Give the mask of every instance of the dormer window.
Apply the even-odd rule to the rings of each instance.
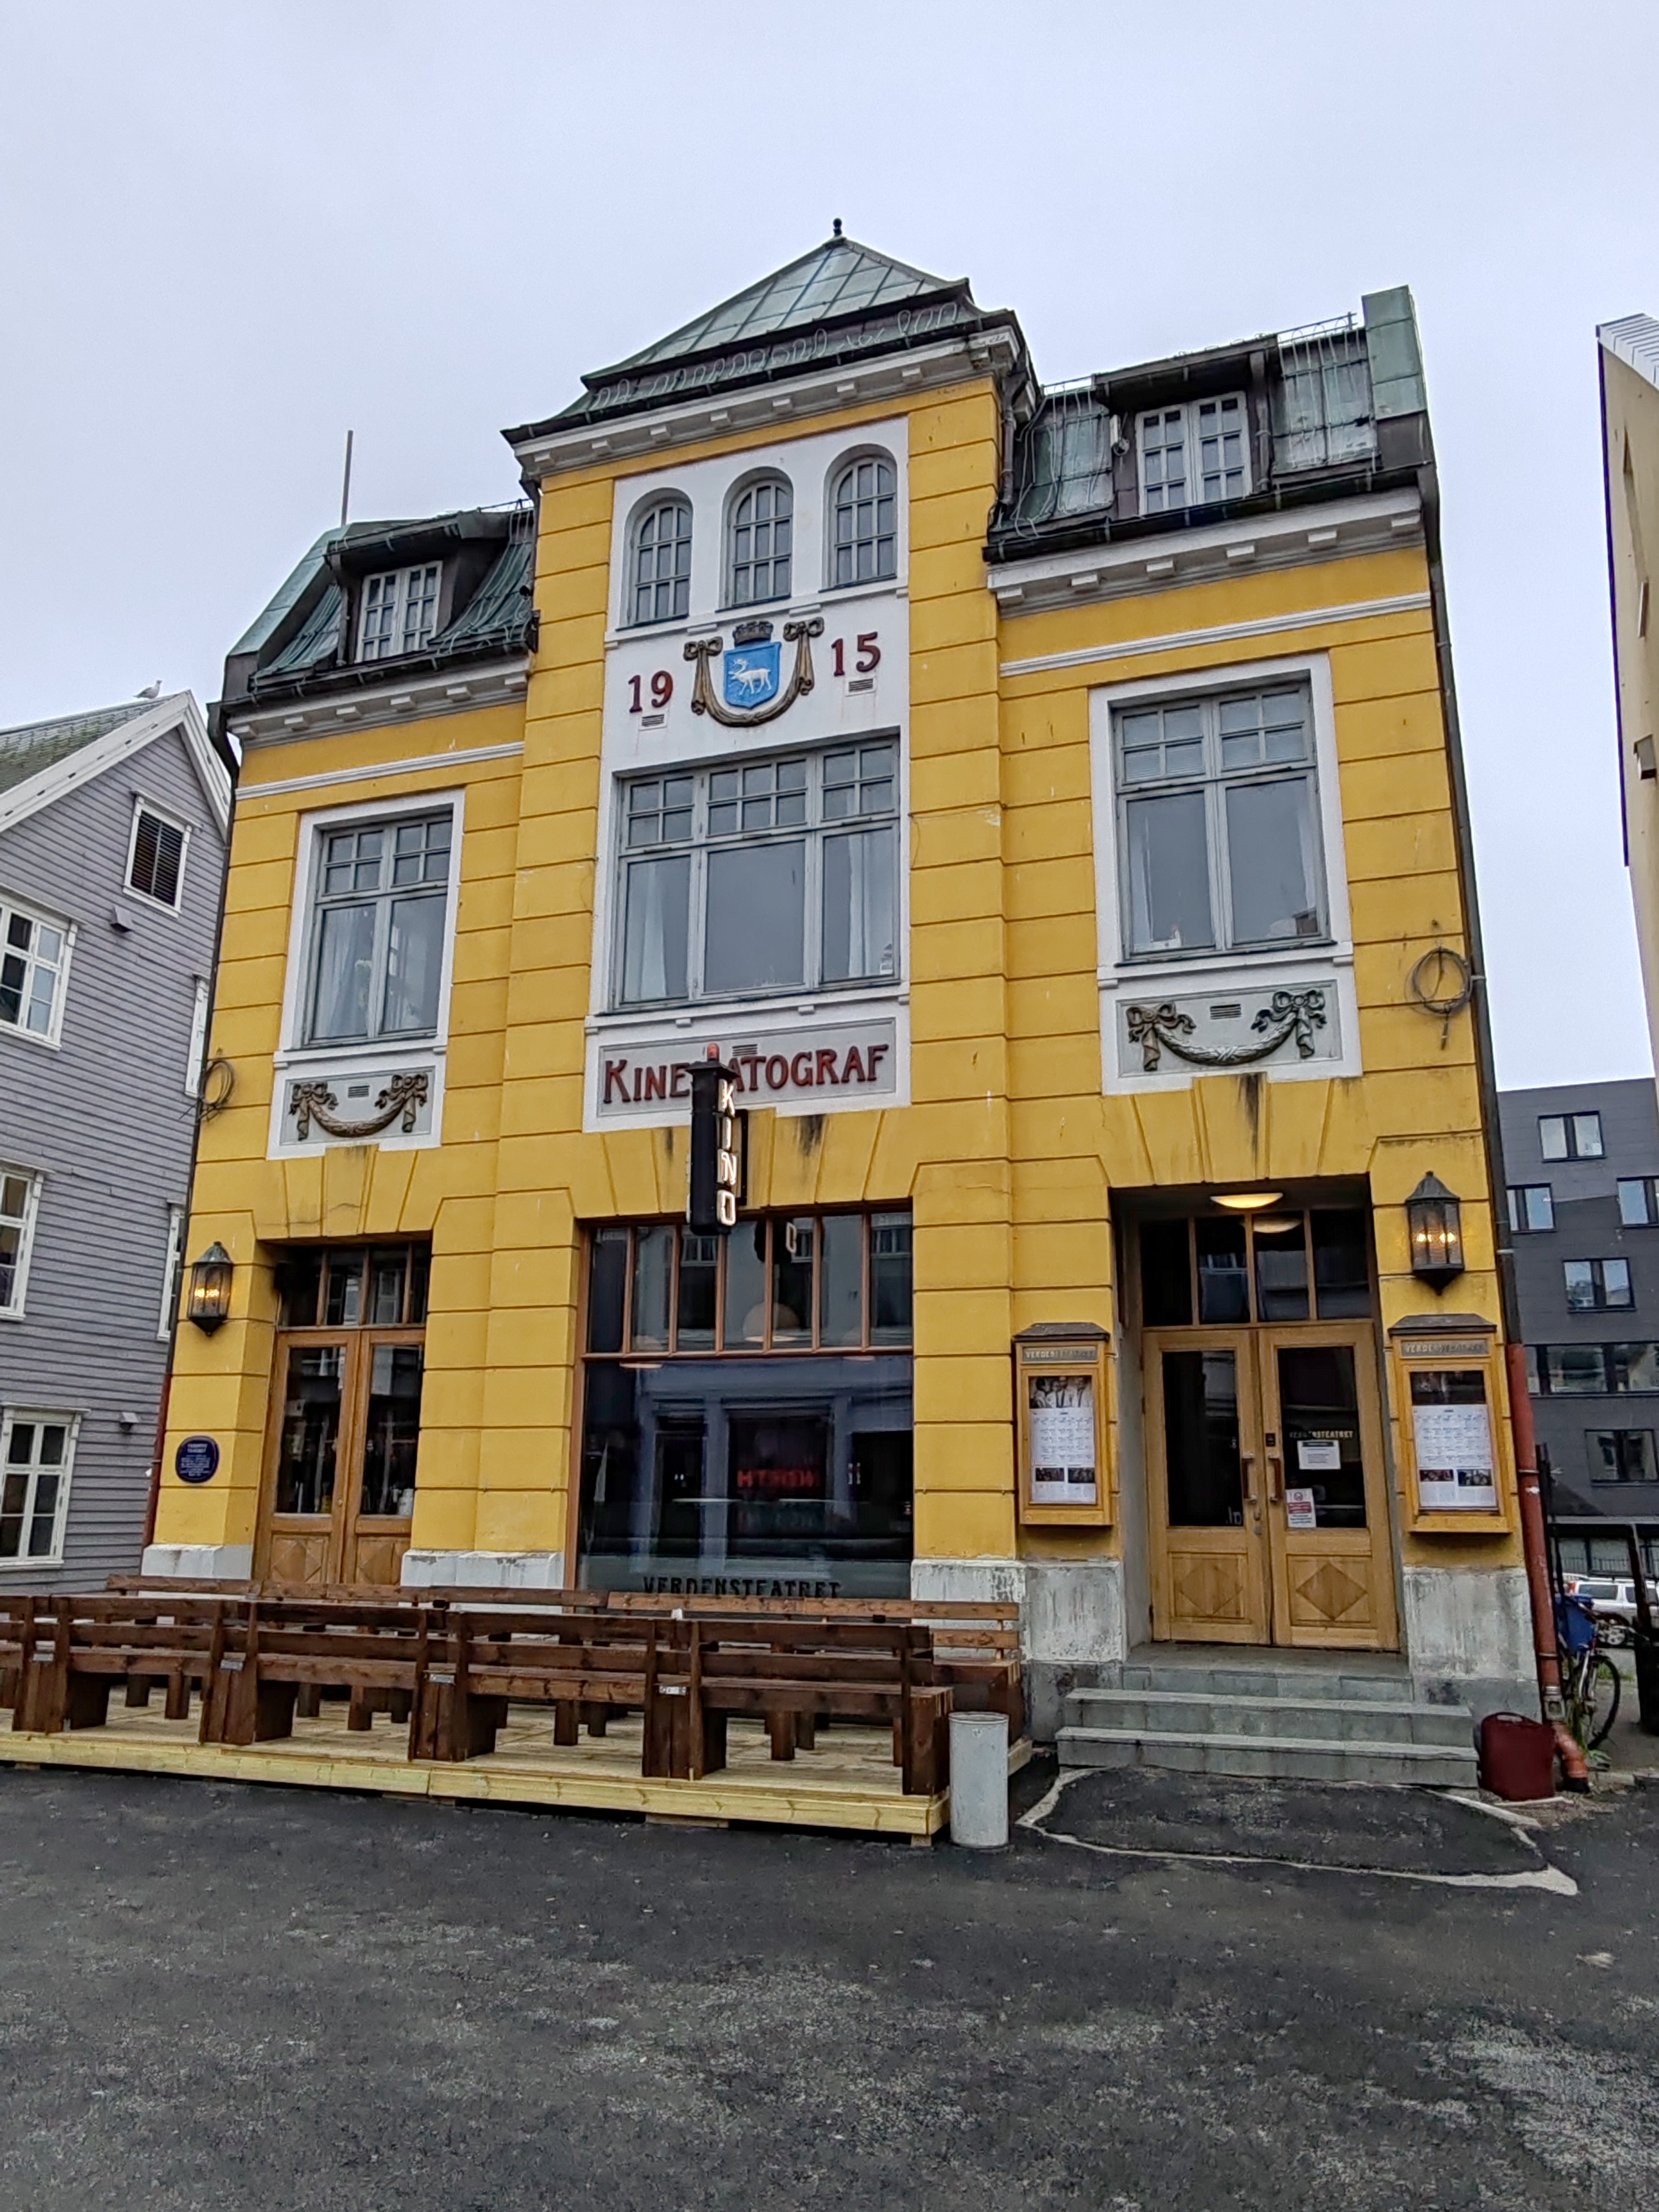
[[[365,580],[362,592],[357,660],[373,662],[421,651],[430,642],[436,628],[442,564],[434,562],[371,576]]]
[[[1242,393],[1145,411],[1138,417],[1142,515],[1181,512],[1193,506],[1217,503],[1242,497],[1249,491],[1247,404]]]

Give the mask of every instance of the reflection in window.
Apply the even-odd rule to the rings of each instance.
[[[447,811],[436,816],[322,830],[313,927],[312,981],[307,1036],[308,1042],[367,1042],[379,1036],[428,1036],[436,1029],[451,857],[452,815]]]
[[[279,1438],[275,1509],[278,1514],[322,1515],[331,1511],[336,1480],[345,1352],[337,1346],[295,1346],[289,1351],[282,1427]]]
[[[1659,1480],[1659,1470],[1656,1469],[1653,1432],[1650,1431],[1620,1431],[1598,1430],[1585,1432],[1590,1478],[1595,1483],[1652,1483]]]
[[[1115,718],[1127,949],[1132,955],[1263,945],[1325,935],[1310,709],[1305,691],[1290,688],[1216,699],[1124,709]]]
[[[424,1353],[421,1346],[376,1344],[371,1347],[369,1390],[359,1510],[366,1516],[405,1517],[413,1515]]]
[[[887,738],[817,756],[797,755],[629,781],[622,796],[620,1006],[781,992],[892,978],[898,973],[899,853],[896,831],[898,745]]]

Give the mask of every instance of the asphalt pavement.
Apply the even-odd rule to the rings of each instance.
[[[1424,1792],[1322,1790],[1101,1774],[1065,1786],[1042,1761],[1020,1778],[1021,1805],[1038,1816],[1000,1856],[801,1832],[697,1830],[259,1787],[0,1767],[0,2212],[474,2212],[836,2206],[925,2212],[1195,2212],[1630,2207],[1659,2188],[1659,1986],[1655,1947],[1659,1790],[1635,1788],[1560,1808],[1535,1832]]]

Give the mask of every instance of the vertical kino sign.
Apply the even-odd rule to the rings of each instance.
[[[897,1077],[895,1023],[886,1019],[849,1025],[752,1033],[748,1042],[724,1048],[722,1055],[738,1108],[809,1104],[816,1111],[879,1103],[896,1094]],[[593,1094],[599,1119],[639,1121],[642,1108],[693,1099],[693,1080],[709,1063],[685,1056],[692,1041],[683,1036],[666,1042],[597,1042]]]
[[[692,1098],[688,1224],[692,1232],[702,1234],[728,1231],[736,1225],[740,1181],[738,1115],[731,1071],[715,1060],[692,1067],[690,1083]]]

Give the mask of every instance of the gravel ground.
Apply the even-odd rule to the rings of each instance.
[[[1,2206],[4,2212],[346,2208],[360,2212],[834,2206],[982,2212],[1086,2205],[1093,2212],[1629,2207],[1659,2187],[1659,1986],[1655,1948],[1659,1791],[1635,1788],[1560,1808],[1532,1839],[1416,1792],[1301,1790],[1103,1774],[1069,1786],[1036,1832],[996,1857],[798,1832],[709,1832],[264,1788],[0,1767]],[[1414,1870],[1494,1875],[1544,1864],[1577,1884],[1577,1894],[1401,1880]],[[1028,1807],[1054,1779],[1042,1761],[1018,1780]]]

